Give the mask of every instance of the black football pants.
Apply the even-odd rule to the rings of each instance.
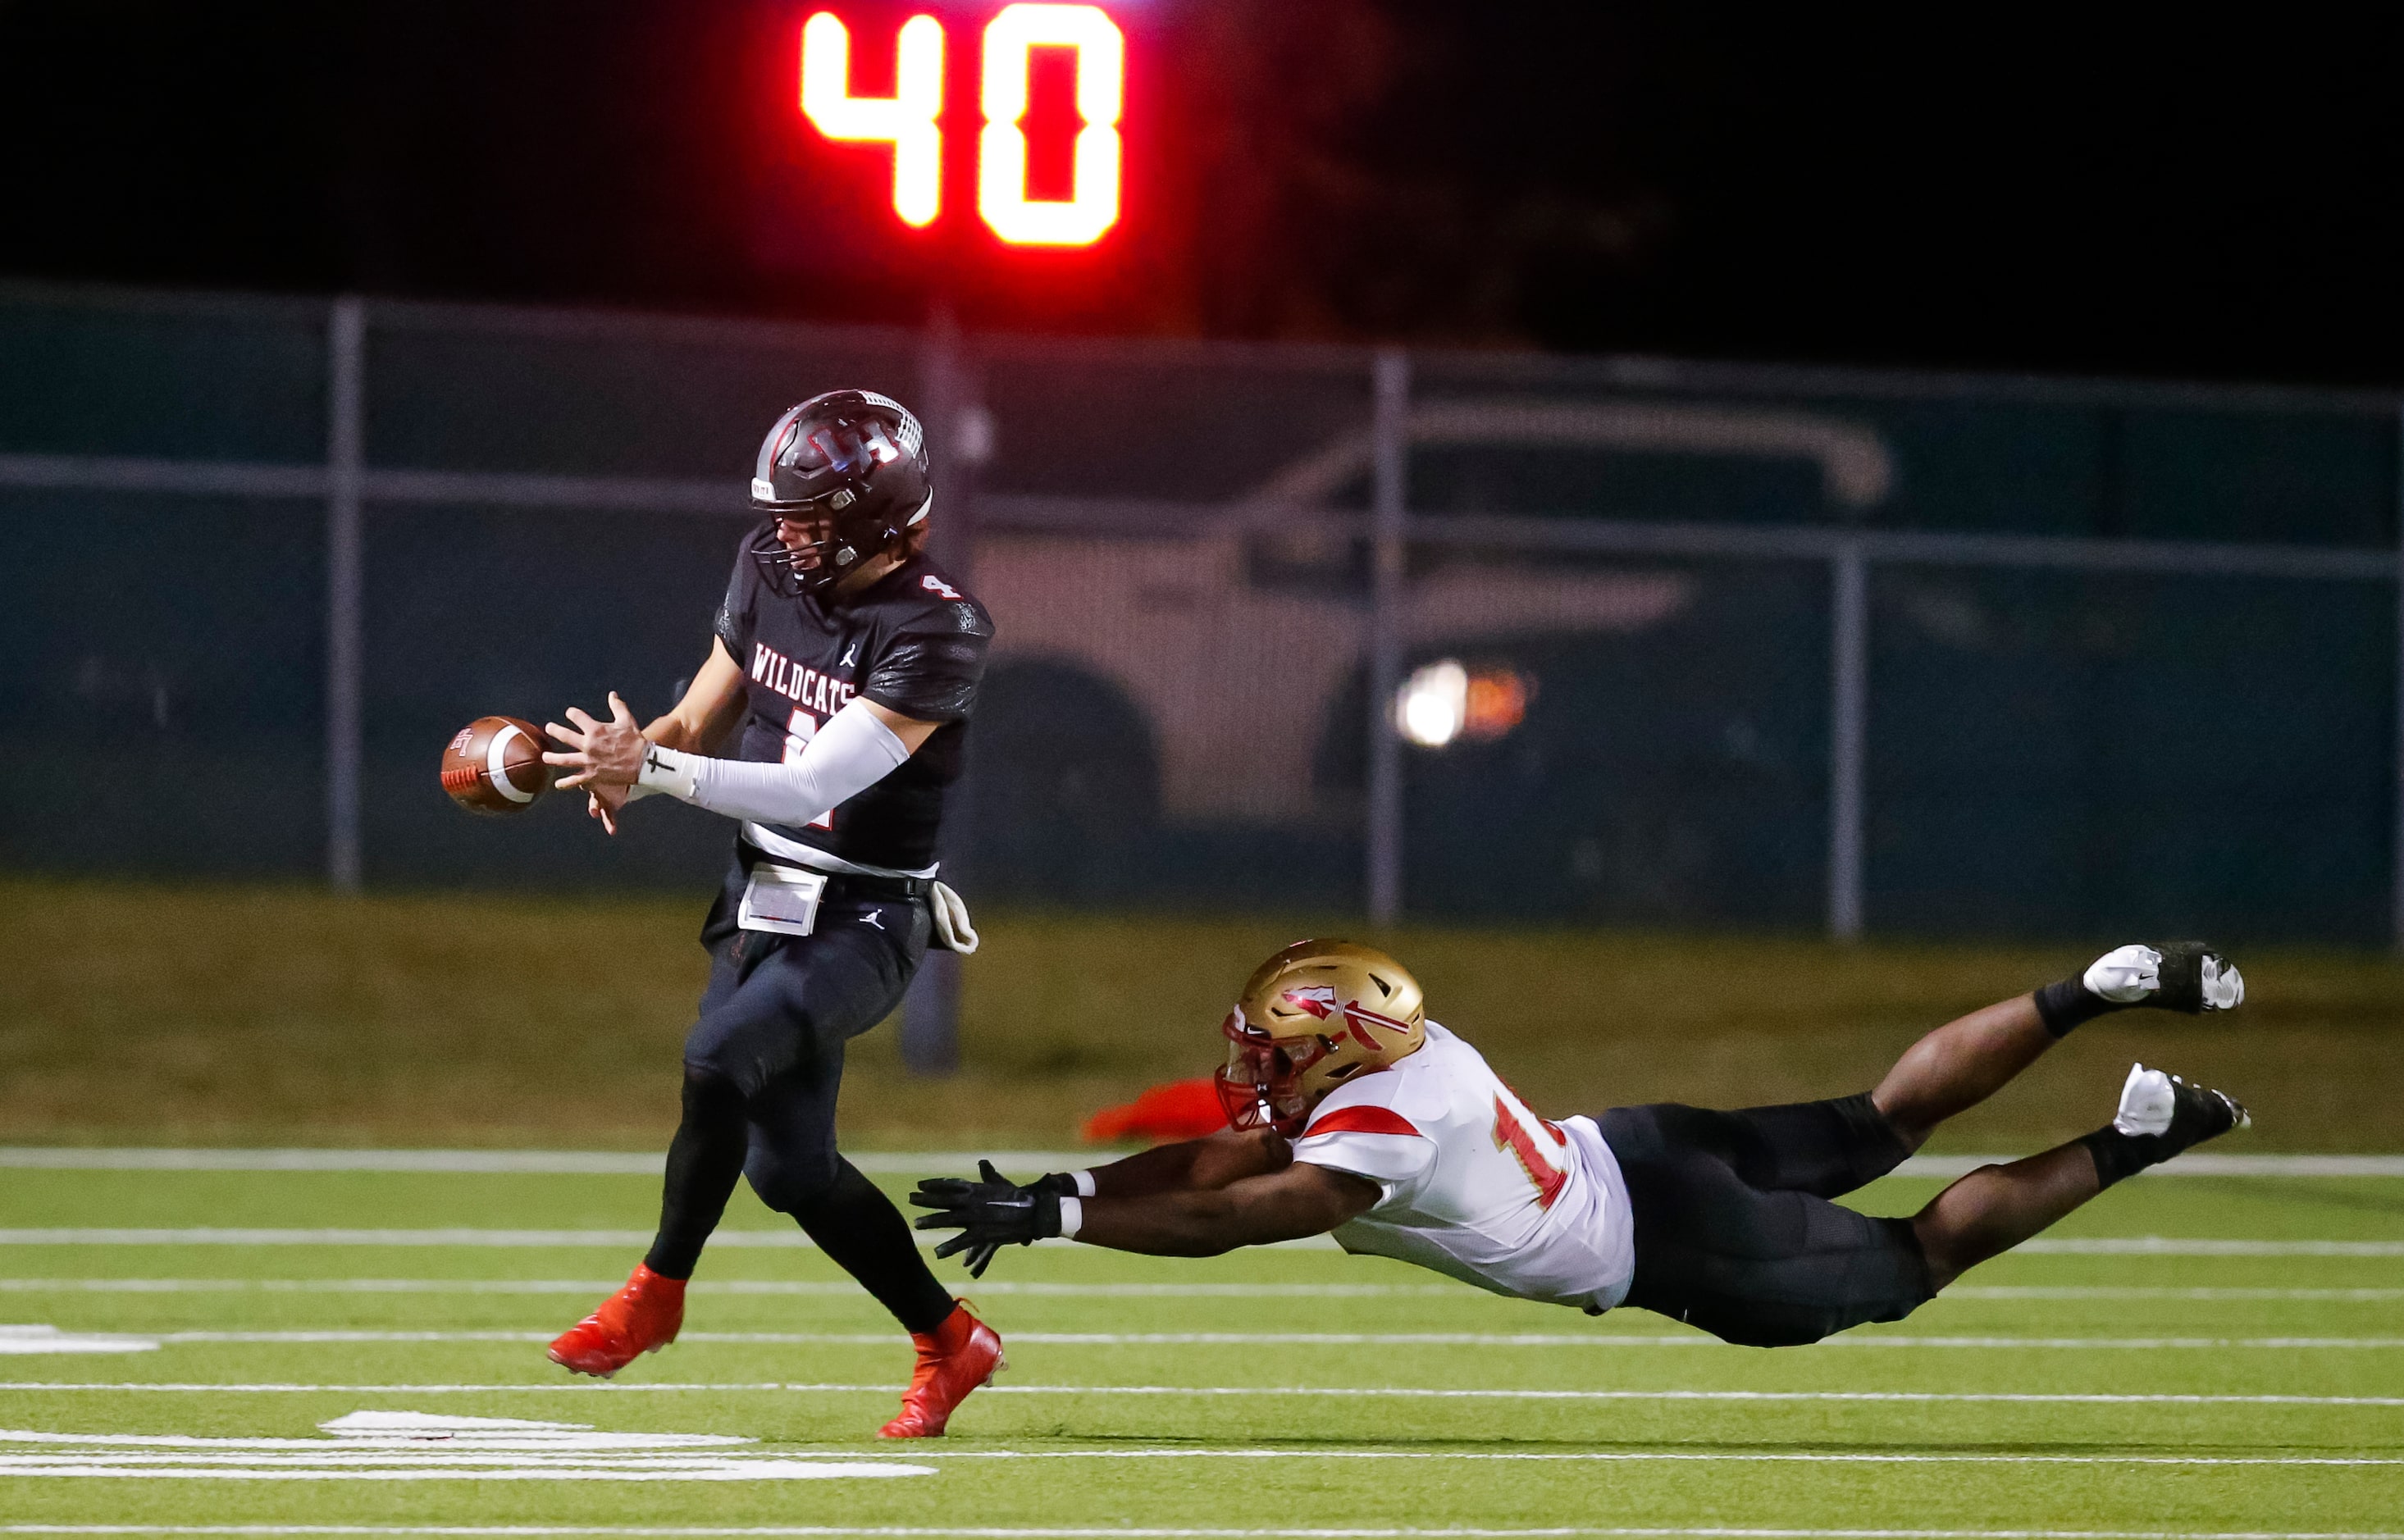
[[[703,931],[713,967],[685,1048],[683,1116],[669,1155],[661,1228],[650,1265],[667,1276],[689,1276],[740,1173],[767,1206],[793,1216],[817,1243],[914,1331],[930,1330],[949,1313],[953,1302],[928,1268],[899,1209],[835,1150],[835,1112],[846,1043],[893,1012],[928,946],[932,923],[922,901],[832,898],[820,908],[812,936],[804,936],[740,930],[734,922],[747,875],[738,861]]]
[[[1900,1320],[1935,1295],[1926,1262],[1908,1219],[1870,1217],[1829,1200],[1894,1170],[1909,1150],[1867,1094],[1828,1101],[1725,1112],[1665,1103],[1612,1109],[1597,1120],[1629,1189],[1636,1270],[1626,1302],[1687,1322],[1735,1344],[1758,1346],[1801,1345],[1863,1323]]]

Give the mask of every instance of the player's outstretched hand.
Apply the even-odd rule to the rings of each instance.
[[[1048,1185],[1022,1186],[1007,1181],[988,1160],[979,1160],[980,1179],[939,1178],[922,1180],[909,1196],[913,1205],[935,1211],[919,1217],[915,1224],[921,1230],[957,1229],[961,1232],[939,1243],[934,1254],[939,1259],[965,1253],[964,1261],[972,1276],[981,1278],[995,1253],[1004,1244],[1025,1245],[1060,1234],[1059,1196]]]
[[[588,816],[601,821],[606,833],[614,837],[619,831],[618,817],[628,799],[628,788],[597,784],[588,788]]]
[[[639,778],[643,753],[650,746],[634,715],[615,690],[608,696],[613,718],[605,724],[574,706],[566,711],[574,727],[547,723],[545,732],[555,742],[571,745],[566,752],[547,752],[543,757],[547,764],[571,771],[557,779],[556,785],[565,789],[580,786],[633,786]]]

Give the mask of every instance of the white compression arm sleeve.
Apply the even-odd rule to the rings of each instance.
[[[652,746],[646,752],[638,784],[726,816],[774,825],[804,825],[877,782],[910,758],[910,749],[858,699],[833,715],[812,738],[797,759],[789,763],[756,763],[720,759]]]

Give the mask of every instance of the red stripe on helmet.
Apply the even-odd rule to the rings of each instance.
[[[1399,1115],[1385,1107],[1357,1104],[1341,1107],[1328,1113],[1307,1128],[1303,1137],[1345,1132],[1420,1136],[1420,1131]]]

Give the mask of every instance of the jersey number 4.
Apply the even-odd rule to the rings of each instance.
[[[1536,1188],[1539,1206],[1549,1210],[1568,1182],[1567,1171],[1552,1165],[1530,1131],[1499,1094],[1494,1103],[1496,1117],[1493,1137],[1497,1150],[1510,1149]],[[1564,1137],[1548,1123],[1545,1129],[1560,1143]]]
[[[798,762],[820,725],[810,712],[803,708],[794,708],[790,715],[786,739],[783,762],[790,764]],[[832,831],[832,809],[811,821],[807,826]]]

